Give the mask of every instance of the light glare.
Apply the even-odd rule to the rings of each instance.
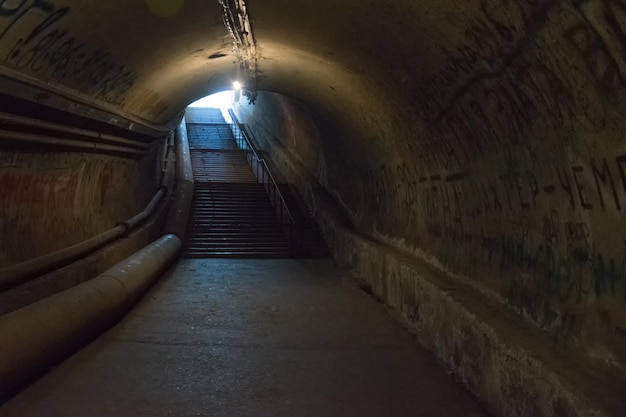
[[[226,109],[231,108],[233,101],[233,91],[226,91],[218,93],[200,99],[193,103],[188,106],[192,107],[217,108]]]

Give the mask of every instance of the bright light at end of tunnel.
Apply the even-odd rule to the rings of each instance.
[[[227,109],[231,108],[234,101],[233,91],[229,90],[213,94],[209,96],[200,99],[189,105],[189,107],[212,108],[216,108]]]
[[[236,90],[240,90],[242,87],[241,83],[238,81],[234,81],[233,84],[233,88]]]

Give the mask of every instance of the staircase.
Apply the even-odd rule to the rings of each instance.
[[[183,250],[183,256],[189,258],[227,257],[262,258],[281,258],[290,256],[289,245],[263,185],[258,183],[248,165],[243,152],[238,149],[229,127],[218,109],[189,109],[186,114],[187,125],[195,183],[194,202]]]
[[[313,215],[300,195],[294,186],[287,184],[279,185],[281,193],[288,208],[293,217],[295,224],[293,233],[297,241],[296,250],[296,256],[304,258],[323,258],[332,256],[319,226],[315,220]]]

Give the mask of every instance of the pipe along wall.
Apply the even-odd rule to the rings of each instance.
[[[161,237],[136,253],[91,280],[7,314],[0,317],[0,401],[4,400],[34,378],[117,322],[161,275],[177,257],[181,248],[193,193],[193,180],[184,119],[176,131],[176,185],[167,220]],[[147,217],[148,209],[131,219],[125,227],[130,228]],[[168,178],[166,174],[157,195],[164,194]],[[151,206],[156,205],[153,198]]]

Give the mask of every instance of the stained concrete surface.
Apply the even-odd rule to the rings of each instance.
[[[249,416],[253,417],[302,416],[457,416],[478,417],[487,415],[478,403],[436,361],[432,354],[422,349],[408,332],[386,312],[383,306],[357,288],[346,272],[336,268],[329,261],[189,259],[181,261],[154,287],[121,323],[46,375],[0,408],[0,417],[201,416]]]

